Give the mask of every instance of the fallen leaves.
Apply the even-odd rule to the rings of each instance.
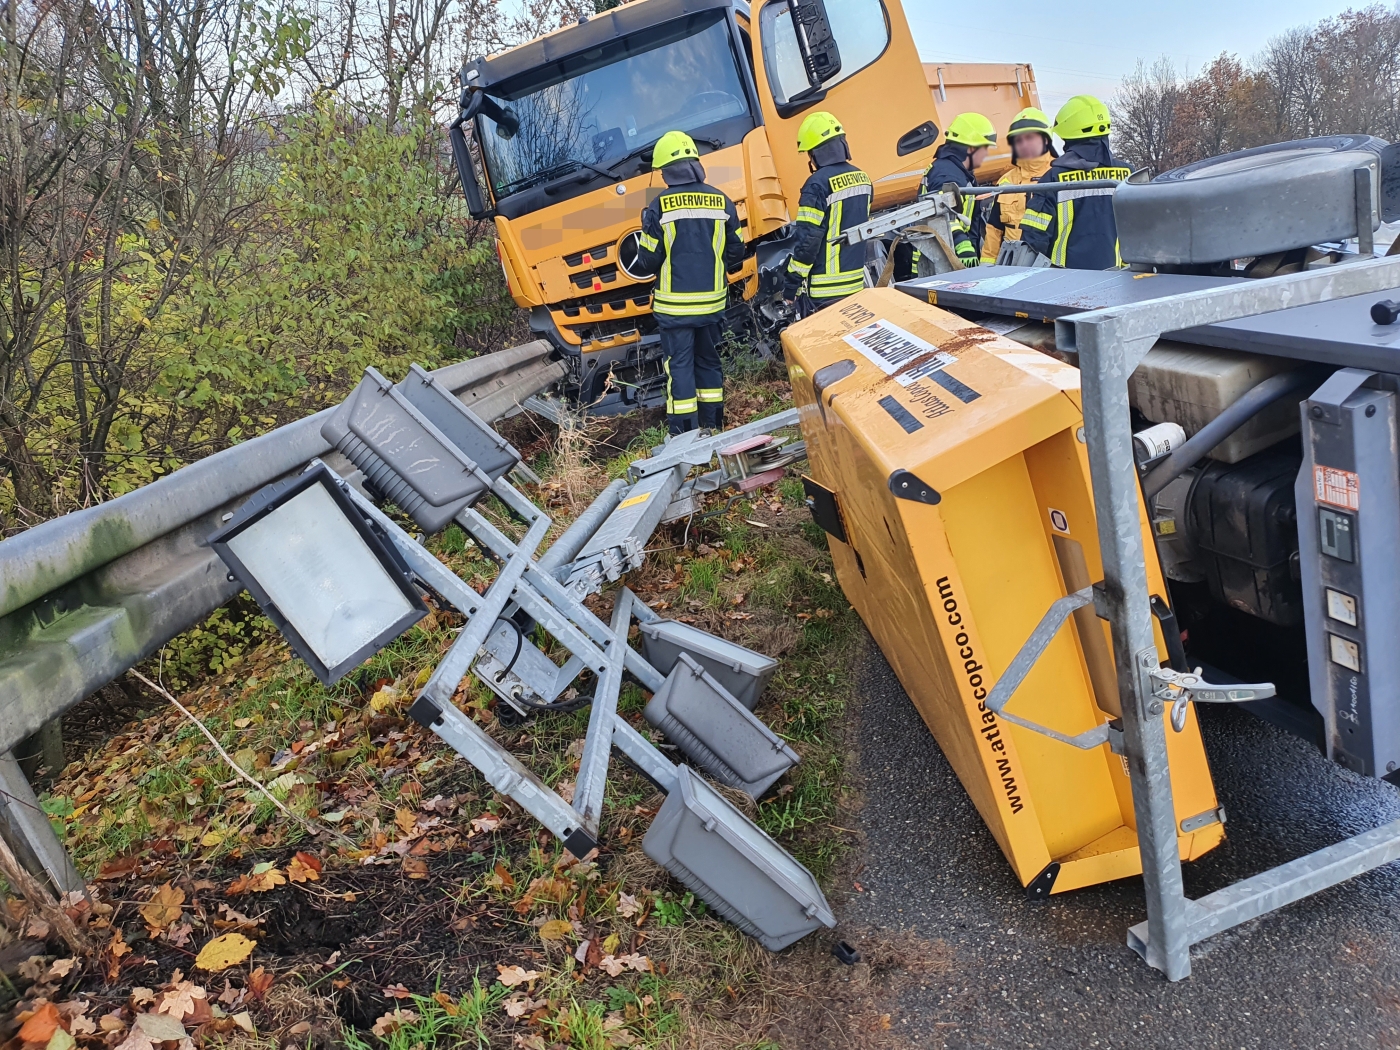
[[[263,997],[273,984],[275,979],[273,975],[265,971],[263,967],[259,966],[250,973],[247,982],[247,988],[249,996],[255,999]]]
[[[22,1041],[32,1043],[47,1043],[59,1028],[60,1016],[57,1006],[52,1003],[43,1003],[21,1026],[18,1035]]]
[[[493,832],[501,826],[502,818],[493,814],[488,813],[471,819],[472,834]]]
[[[285,884],[287,880],[283,873],[271,861],[256,864],[248,875],[238,877],[229,886],[226,892],[230,897],[248,893],[259,893],[268,892],[278,886]]]
[[[379,1017],[374,1023],[371,1030],[374,1035],[387,1040],[390,1035],[401,1027],[419,1021],[419,1015],[411,1010],[405,1010],[396,1008],[396,1009]]]
[[[153,934],[159,933],[177,922],[182,915],[184,902],[186,898],[185,891],[167,882],[155,890],[149,902],[139,909],[139,913]]]
[[[630,919],[636,915],[641,908],[641,904],[636,896],[620,891],[618,898],[616,910],[621,917]]]
[[[653,968],[651,961],[647,956],[634,953],[630,953],[622,956],[604,955],[600,961],[599,966],[613,977],[619,976],[625,971],[630,969],[638,972],[651,972]]]
[[[249,958],[257,942],[238,932],[224,934],[209,941],[200,951],[195,960],[195,964],[198,968],[211,972],[217,972],[242,963]]]
[[[542,941],[548,942],[559,941],[571,936],[573,932],[572,924],[568,920],[562,919],[554,919],[546,922],[539,928],[539,935]]]
[[[319,857],[305,852],[298,851],[287,867],[287,879],[293,883],[302,883],[319,880],[322,867],[322,863]]]
[[[177,1020],[193,1018],[196,1023],[206,1019],[211,1015],[207,1001],[207,995],[204,988],[189,981],[177,979],[172,987],[163,994],[156,1007],[156,1013],[165,1014]],[[175,976],[179,976],[178,970]]]
[[[534,981],[543,975],[540,971],[527,970],[518,965],[508,965],[497,964],[499,982],[507,988],[512,988],[524,983]]]

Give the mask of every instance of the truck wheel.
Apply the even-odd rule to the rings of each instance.
[[[1123,260],[1134,264],[1199,265],[1290,250],[1357,236],[1354,172],[1361,167],[1370,169],[1372,229],[1380,222],[1381,154],[1388,143],[1372,136],[1342,135],[1280,143],[1214,157],[1167,171],[1146,182],[1135,176],[1117,190],[1113,204]]]

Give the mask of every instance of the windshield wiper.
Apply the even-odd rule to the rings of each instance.
[[[571,166],[574,161],[566,161],[507,183],[497,188],[497,195],[506,196],[529,188],[574,170]]]
[[[616,175],[611,171],[589,162],[581,161],[572,161],[577,167],[568,178],[562,178],[553,184],[545,188],[545,194],[553,195],[561,191],[566,186],[576,182],[586,181],[581,177],[584,171],[589,171],[610,179],[616,179]]]
[[[630,162],[635,160],[654,150],[656,143],[653,142],[634,150],[608,166],[614,177],[618,177],[620,169]],[[708,146],[714,151],[724,148],[725,142],[712,137],[691,136],[694,142]]]

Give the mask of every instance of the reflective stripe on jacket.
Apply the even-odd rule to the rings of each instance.
[[[873,188],[870,176],[846,161],[821,167],[808,178],[800,193],[795,242],[785,275],[784,297],[794,299],[805,279],[812,299],[834,299],[854,293],[864,288],[866,248],[864,244],[849,244],[841,237],[846,231],[869,218]]]
[[[1068,268],[1101,270],[1121,266],[1113,207],[1113,189],[1067,190],[1056,195],[1032,195],[1022,220],[1022,238],[1029,247],[1048,257],[1053,265]],[[1126,179],[1131,172],[1113,157],[1106,136],[1068,143],[1064,154],[1053,162],[1040,182],[1073,182],[1103,179]]]
[[[726,309],[728,290],[726,271],[736,270],[742,262],[745,246],[735,206],[725,194],[703,182],[667,188],[643,210],[637,265],[643,273],[653,273],[659,277],[653,291],[653,312],[661,319],[709,319]]]
[[[992,198],[985,215],[985,229],[981,246],[981,258],[984,263],[994,263],[1004,240],[1017,240],[1021,238],[1021,224],[1027,205],[1027,194],[1005,194]],[[998,185],[1029,184],[1040,180],[1049,169],[1054,159],[1048,151],[1039,157],[1019,160],[998,180]]]

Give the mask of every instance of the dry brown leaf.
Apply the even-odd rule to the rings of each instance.
[[[527,970],[518,965],[507,965],[497,964],[499,982],[509,988],[534,980],[542,976],[541,971]]]
[[[406,836],[411,835],[415,832],[417,819],[416,815],[413,811],[403,808],[397,808],[395,814],[395,822],[402,834]]]
[[[221,935],[209,941],[200,951],[195,960],[195,964],[198,968],[212,972],[221,971],[231,966],[241,964],[249,958],[257,942],[239,933],[234,932]]]
[[[97,1027],[96,1023],[92,1020],[83,1016],[75,1016],[70,1019],[70,1028],[73,1035],[88,1035],[95,1034]]]
[[[441,1006],[446,1014],[451,1017],[457,1017],[460,1013],[460,1009],[458,1003],[450,996],[446,992],[438,991],[433,994],[432,998]]]
[[[503,864],[499,863],[494,866],[494,873],[501,883],[502,888],[507,891],[514,890],[516,884],[513,876]]]
[[[554,919],[546,922],[539,928],[539,935],[542,941],[548,942],[561,940],[572,935],[573,931],[571,923],[563,919]]]
[[[487,813],[471,820],[472,834],[487,833],[497,830],[502,822],[502,818],[494,814]]]
[[[310,881],[318,881],[320,876],[321,864],[320,858],[304,852],[297,852],[287,867],[287,877],[290,882],[297,883],[304,883]]]
[[[167,1014],[176,1019],[180,1019],[197,1011],[196,1000],[203,1000],[208,997],[204,988],[189,981],[181,980],[176,982],[174,987],[164,993],[156,1009],[156,1013]],[[195,965],[199,965],[198,959]]]
[[[411,1010],[405,1010],[395,1009],[394,1011],[384,1014],[375,1021],[371,1030],[373,1034],[382,1038],[386,1038],[401,1026],[415,1022],[419,1019],[418,1014]]]
[[[618,914],[624,918],[633,918],[640,909],[641,905],[637,897],[625,892],[620,892],[616,908]]]
[[[265,971],[263,967],[258,966],[250,973],[247,983],[247,989],[250,996],[254,998],[259,998],[266,994],[273,984],[275,979],[274,975]]]
[[[67,958],[54,961],[48,968],[48,979],[67,977],[79,961],[75,958]]]
[[[153,932],[160,932],[178,921],[183,911],[183,904],[186,898],[185,891],[168,882],[156,889],[149,902],[139,909],[140,915]]]
[[[408,856],[402,861],[402,869],[409,879],[423,879],[427,877],[428,871],[428,865],[426,861],[418,857]]]

